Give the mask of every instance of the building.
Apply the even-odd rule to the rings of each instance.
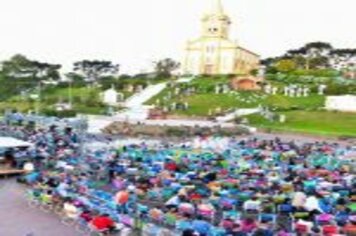
[[[197,40],[188,41],[186,48],[186,54],[183,63],[183,73],[196,75],[203,74],[213,75],[226,74],[241,74],[245,75],[249,74],[251,70],[258,68],[260,60],[259,55],[238,45],[237,43],[229,39],[229,34],[231,23],[230,17],[226,15],[223,8],[221,0],[212,0],[213,4],[212,9],[202,17],[201,27],[202,25],[201,35]]]
[[[114,88],[114,86],[110,87],[112,88],[106,90],[102,93],[101,94],[102,102],[107,105],[112,106],[117,106],[119,102],[122,102],[124,97],[122,93],[118,93]]]
[[[327,97],[325,106],[327,110],[332,110],[346,112],[356,112],[356,96],[352,95],[345,95],[341,96],[329,96]]]
[[[262,77],[258,77],[249,75],[245,76],[237,76],[237,77],[232,79],[230,83],[230,87],[234,90],[260,90],[261,88],[261,83],[262,83],[264,79]]]

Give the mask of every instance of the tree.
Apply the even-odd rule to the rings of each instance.
[[[170,77],[172,76],[172,72],[176,70],[180,67],[180,63],[173,60],[174,59],[167,58],[156,62],[154,62],[155,68],[155,73],[160,77]]]
[[[66,79],[74,86],[83,86],[85,83],[84,78],[85,77],[81,75],[73,72],[70,72],[65,74]]]
[[[320,52],[325,51],[329,52],[330,51],[333,49],[332,45],[330,43],[322,42],[310,42],[312,43],[308,43],[303,47],[305,48],[307,52],[312,50],[316,50]]]
[[[289,50],[283,55],[279,57],[273,57],[262,60],[261,63],[267,67],[266,71],[273,74],[277,71],[275,67],[279,61],[287,59],[288,60],[293,60],[297,69],[309,71],[305,73],[313,73],[313,71],[308,70],[319,70],[328,69],[345,70],[353,68],[356,60],[356,49],[334,49],[332,45],[328,43],[324,42],[312,42],[306,44],[302,47],[295,49]],[[282,64],[280,69],[284,70],[285,65]]]
[[[0,96],[3,98],[7,98],[25,91],[30,91],[35,89],[39,84],[39,82],[47,80],[59,80],[60,78],[59,70],[62,66],[60,65],[53,64],[31,60],[24,56],[19,54],[17,54],[1,63],[2,85],[0,89]]]
[[[79,73],[84,76],[85,80],[89,82],[96,82],[100,79],[105,76],[112,76],[116,75],[119,71],[119,66],[118,64],[114,64],[110,61],[88,60],[82,60],[84,61],[75,62],[74,65],[74,71]]]
[[[338,67],[340,69],[344,69],[353,68],[354,66],[354,61],[356,61],[356,49],[336,49],[331,52],[331,63],[334,67]]]
[[[298,67],[296,67],[296,63],[291,59],[281,59],[283,60],[279,60],[275,65],[276,69],[281,72],[289,72],[294,70]]]
[[[35,77],[45,79],[59,80],[60,78],[59,70],[61,69],[61,65],[45,63],[40,62],[36,61],[32,61],[32,65],[34,73],[35,73]]]
[[[49,79],[56,80],[60,79],[59,69],[61,68],[61,65],[48,63],[31,60],[24,56],[19,54],[18,54],[5,61],[2,64],[2,70],[7,77],[12,78],[26,78],[38,81],[39,80],[44,80]]]
[[[307,70],[312,69],[323,68],[327,67],[329,63],[328,58],[328,56],[333,48],[331,44],[323,42],[311,42],[302,47],[301,48],[287,51],[286,55],[293,58],[297,66],[297,67],[302,68],[301,67]]]
[[[13,78],[19,78],[32,77],[34,74],[33,62],[23,55],[17,54],[12,57],[8,60],[2,62],[2,72],[3,72],[5,76]]]

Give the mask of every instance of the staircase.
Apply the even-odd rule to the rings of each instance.
[[[142,121],[147,119],[149,115],[149,109],[152,107],[141,105],[143,106],[138,106],[129,108],[124,110],[120,112],[115,115],[115,120],[118,121],[128,121],[126,120],[135,121]]]
[[[138,107],[141,106],[147,101],[154,96],[158,94],[166,88],[167,84],[168,83],[158,83],[160,84],[152,85],[148,86],[148,87],[139,93],[137,93],[132,96],[125,101],[125,107],[130,108]]]
[[[97,116],[88,116],[88,133],[94,134],[98,134],[102,132],[102,128],[103,129],[110,125],[114,121],[111,117]]]
[[[238,109],[233,112],[230,113],[224,116],[217,117],[216,120],[219,122],[225,122],[233,120],[236,117],[240,116],[244,116],[254,114],[260,112],[260,108],[248,108],[244,109]]]
[[[147,88],[140,92],[135,94],[129,98],[125,101],[124,105],[126,108],[125,110],[121,111],[115,115],[115,119],[117,120],[124,121],[129,120],[138,121],[142,121],[147,119],[149,115],[149,109],[152,107],[144,105],[144,103],[153,97],[158,94],[166,88],[167,84],[166,82],[162,83],[148,86]]]

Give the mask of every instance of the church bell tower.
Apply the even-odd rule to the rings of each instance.
[[[234,41],[230,39],[229,33],[231,25],[231,19],[225,12],[223,7],[222,0],[209,0],[211,7],[208,11],[207,10],[201,19],[201,31],[199,37],[193,40],[188,41],[186,47],[186,53],[183,63],[183,73],[195,75],[218,75],[241,74],[249,74],[252,69],[256,69],[259,64],[259,56],[251,51],[243,48]]]
[[[212,0],[212,3],[211,10],[203,16],[202,21],[202,36],[205,37],[211,37],[228,39],[229,35],[229,30],[231,22],[230,18],[224,13],[224,11],[221,0]]]

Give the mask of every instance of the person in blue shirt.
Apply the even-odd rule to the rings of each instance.
[[[196,221],[195,219],[192,223],[192,228],[199,233],[200,236],[204,236],[208,235],[209,232],[211,228],[211,224],[206,221],[205,222],[201,216],[197,216]]]

